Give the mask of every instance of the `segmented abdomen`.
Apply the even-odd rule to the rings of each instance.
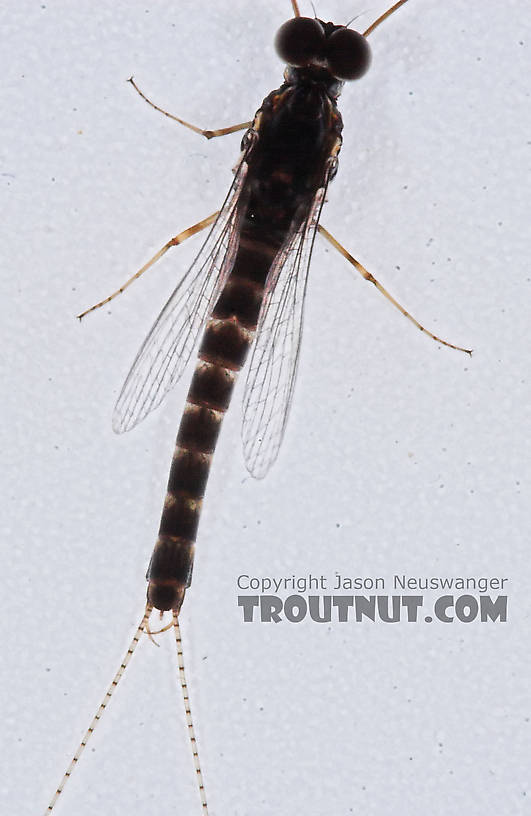
[[[267,275],[276,251],[263,243],[244,229],[232,271],[206,325],[198,354],[198,359],[188,394],[176,441],[158,537],[148,570],[148,603],[162,611],[171,609],[178,612],[191,580],[196,536],[211,463],[223,417],[229,405],[236,377],[244,363],[255,333]]]

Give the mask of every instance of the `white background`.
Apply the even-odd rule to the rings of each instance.
[[[181,614],[190,688],[212,816],[443,814],[530,813],[529,520],[531,398],[529,309],[531,281],[527,256],[530,111],[529,7],[524,0],[503,3],[412,0],[371,37],[373,65],[366,79],[345,88],[341,101],[346,139],[322,221],[429,329],[476,350],[472,359],[439,346],[418,332],[320,240],[313,257],[302,357],[294,405],[280,458],[265,482],[247,476],[239,449],[239,392],[223,428],[199,532],[194,581]],[[151,98],[174,113],[210,128],[250,119],[266,93],[280,84],[282,67],[271,46],[276,28],[290,15],[289,2],[26,2],[4,7],[2,61],[2,339],[2,573],[3,591],[1,811],[19,816],[42,814],[67,762],[99,702],[143,612],[146,568],[156,533],[172,447],[190,373],[154,416],[124,438],[112,435],[111,408],[137,348],[198,246],[197,240],[174,251],[127,294],[80,325],[73,315],[116,288],[171,236],[218,208],[230,183],[241,134],[208,142],[150,110],[125,81],[132,73]],[[145,639],[57,809],[57,814],[200,814],[178,690],[172,636],[168,632],[157,650]],[[235,583],[238,575],[335,574],[352,575],[480,575],[509,577],[509,621],[505,624],[243,624]],[[359,11],[363,29],[386,8],[326,0],[317,3],[318,16],[343,23]]]

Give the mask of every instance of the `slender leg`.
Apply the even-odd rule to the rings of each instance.
[[[122,293],[128,287],[161,258],[170,248],[183,242],[188,238],[196,234],[214,222],[220,212],[218,210],[206,218],[178,234],[171,239],[140,269],[117,290],[107,297],[76,316],[80,320],[91,312],[105,305]]]
[[[292,10],[293,8],[294,17],[301,17],[300,12],[298,6],[297,0],[291,0]]]
[[[473,351],[453,344],[433,334],[422,325],[397,301],[390,294],[368,270],[345,249],[323,226],[319,224],[318,230],[324,238],[348,260],[360,273],[364,279],[374,284],[377,289],[407,318],[422,332],[426,334],[437,342],[449,347],[466,353],[471,355]]]
[[[396,10],[407,2],[407,0],[399,0],[375,21],[371,25],[367,30],[363,32],[363,36],[367,37],[386,19]]]
[[[106,708],[118,684],[124,673],[142,634],[145,629],[152,610],[151,606],[147,605],[142,619],[139,625],[127,651],[102,701],[72,759],[51,801],[46,810],[45,816],[49,816],[62,792],[67,781],[71,775]]]
[[[137,92],[149,105],[169,118],[175,121],[208,139],[230,134],[242,130],[248,129],[251,125],[252,121],[237,124],[229,127],[212,130],[206,130],[189,123],[182,119],[170,113],[153,103],[139,88],[134,81],[132,76],[128,80]]]

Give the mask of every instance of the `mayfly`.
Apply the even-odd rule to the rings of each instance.
[[[152,107],[208,139],[246,129],[232,184],[220,210],[172,239],[119,290],[84,313],[80,317],[112,300],[170,249],[207,227],[211,228],[197,256],[170,297],[140,349],[126,379],[115,408],[113,427],[118,433],[131,429],[158,405],[181,376],[202,333],[197,360],[176,442],[158,536],[147,573],[148,586],[145,612],[121,666],[45,812],[51,812],[120,679],[143,631],[151,633],[148,622],[152,611],[171,612],[176,634],[180,676],[203,813],[208,810],[186,687],[178,618],[186,591],[191,582],[197,528],[215,446],[237,376],[252,348],[243,400],[243,449],[246,466],[254,478],[264,477],[276,459],[286,427],[298,365],[308,270],[316,233],[320,232],[344,257],[419,329],[446,346],[471,353],[430,333],[406,311],[360,263],[347,252],[319,222],[328,187],[337,170],[343,126],[337,103],[344,82],[360,79],[371,64],[367,37],[407,0],[399,0],[361,34],[346,26],[301,16],[296,0],[292,0],[293,18],[282,25],[276,36],[276,50],[286,64],[284,83],[265,98],[252,121],[208,132],[164,111],[148,99],[131,78],[134,88]]]

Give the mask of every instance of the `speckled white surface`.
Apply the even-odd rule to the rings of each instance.
[[[531,367],[529,315],[531,280],[528,263],[531,37],[527,3],[412,0],[372,37],[374,64],[363,82],[345,89],[341,102],[346,140],[322,221],[428,328],[476,350],[471,360],[423,338],[321,242],[315,250],[307,305],[304,344],[295,401],[281,457],[266,481],[255,483],[247,476],[240,451],[238,393],[223,429],[199,534],[194,581],[182,615],[191,692],[212,816],[268,816],[275,814],[392,816],[527,815],[530,806],[529,591]],[[223,126],[250,117],[268,91],[280,84],[282,68],[271,47],[275,29],[290,15],[288,2],[74,2],[11,3],[3,13],[2,84],[3,103],[1,277],[3,631],[0,811],[18,816],[41,815],[143,612],[146,567],[156,532],[173,441],[189,375],[155,415],[123,439],[111,433],[111,407],[136,349],[197,246],[183,246],[117,302],[80,326],[72,316],[119,285],[172,235],[216,209],[229,184],[240,135],[207,143],[150,111],[125,82],[132,73],[156,102],[205,127]],[[165,635],[158,650],[145,641],[57,808],[57,814],[200,814],[175,674],[171,635]],[[335,574],[481,575],[509,577],[507,624],[242,624],[235,584],[238,575]],[[316,4],[320,17],[343,22],[364,8],[367,25],[385,8],[330,1]]]

